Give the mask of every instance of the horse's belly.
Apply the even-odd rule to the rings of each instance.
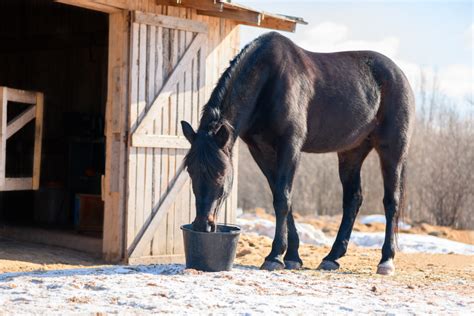
[[[327,128],[311,129],[309,126],[306,140],[301,151],[315,153],[342,152],[358,146],[361,142],[369,136],[376,126],[376,120],[373,118],[362,124],[349,124],[343,126],[333,125]]]

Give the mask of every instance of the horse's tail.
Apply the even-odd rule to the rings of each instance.
[[[405,160],[402,164],[401,168],[400,183],[400,189],[399,206],[398,211],[395,215],[395,242],[397,243],[397,247],[398,247],[398,243],[399,223],[400,219],[403,220],[404,218],[406,207],[406,177],[407,161]]]

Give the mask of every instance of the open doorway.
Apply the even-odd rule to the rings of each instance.
[[[0,192],[0,236],[47,243],[99,254],[102,248],[102,233],[104,204],[101,198],[101,182],[105,167],[105,151],[104,122],[107,94],[108,14],[55,3],[49,0],[5,0],[0,2],[0,86],[31,91],[38,91],[44,93],[44,110],[40,184],[38,190]],[[6,177],[21,177],[32,173],[34,123],[31,122],[6,141]],[[7,120],[11,120],[24,109],[24,105],[11,102],[8,106]]]

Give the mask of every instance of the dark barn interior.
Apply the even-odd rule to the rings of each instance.
[[[14,231],[32,229],[47,231],[66,232],[70,235],[95,237],[98,241],[101,236],[103,216],[103,203],[101,197],[101,178],[104,173],[105,150],[104,137],[104,122],[107,91],[108,25],[107,14],[64,5],[47,0],[2,0],[0,4],[0,86],[44,93],[44,111],[40,185],[39,191],[10,191],[0,192],[0,230],[3,235],[12,235]],[[32,168],[34,123],[32,121],[7,141],[6,177],[30,176]],[[9,121],[24,109],[25,105],[9,102],[7,116]]]

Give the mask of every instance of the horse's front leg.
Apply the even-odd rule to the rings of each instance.
[[[293,216],[292,207],[289,212],[287,217],[288,235],[288,244],[286,253],[284,257],[285,269],[296,270],[301,269],[303,265],[303,261],[301,259],[299,255],[299,246],[300,242],[295,223]]]
[[[287,250],[288,244],[288,218],[291,208],[291,193],[294,176],[299,158],[300,154],[299,148],[295,146],[295,142],[284,141],[279,147],[277,153],[277,164],[275,181],[272,189],[273,197],[273,203],[275,212],[276,220],[275,234],[270,254],[266,257],[261,269],[270,270],[275,270],[284,269],[285,265],[283,256]]]

